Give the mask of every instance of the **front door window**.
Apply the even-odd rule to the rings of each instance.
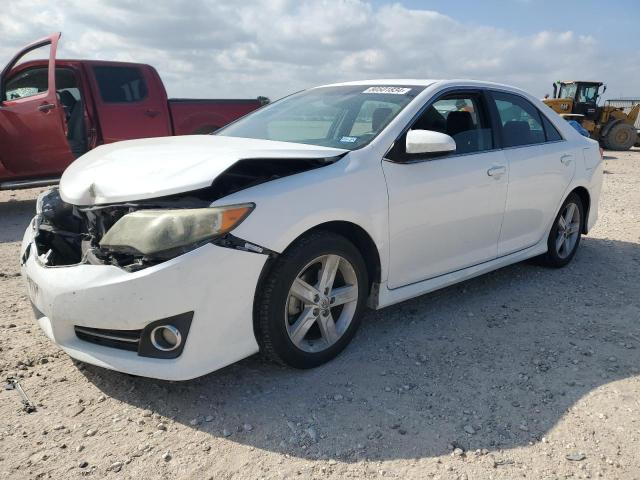
[[[25,70],[16,75],[8,81],[5,90],[5,100],[13,100],[28,97],[47,92],[48,88],[48,68],[46,66]]]

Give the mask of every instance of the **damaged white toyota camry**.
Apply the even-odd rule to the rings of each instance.
[[[37,201],[37,214],[25,232],[21,255],[23,273],[39,325],[50,338],[77,360],[132,374],[174,380],[195,378],[260,351],[280,362],[299,368],[318,366],[339,354],[354,336],[364,307],[381,308],[534,256],[552,267],[562,267],[573,259],[581,239],[595,223],[602,178],[599,144],[583,137],[540,101],[520,90],[502,85],[471,81],[383,80],[329,85],[294,94],[246,116],[213,135],[144,139],[101,146],[81,157],[64,172],[59,188],[45,192]]]

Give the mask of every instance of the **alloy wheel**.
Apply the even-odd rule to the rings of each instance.
[[[577,242],[580,232],[580,210],[575,203],[568,203],[562,213],[558,218],[557,223],[557,232],[555,245],[558,256],[563,259],[567,258],[572,252]]]
[[[358,302],[358,282],[356,273],[352,265],[343,257],[333,254],[318,257],[310,262],[299,272],[290,288],[286,303],[285,318],[287,332],[292,343],[301,350],[311,353],[323,351],[335,344],[346,332],[354,317]]]

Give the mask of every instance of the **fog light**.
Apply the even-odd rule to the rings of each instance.
[[[167,352],[177,349],[182,344],[182,336],[178,328],[172,325],[162,325],[156,327],[151,331],[150,336],[151,343],[156,349]]]
[[[156,320],[148,324],[142,331],[138,348],[138,355],[143,357],[167,359],[173,359],[179,357],[182,353],[186,345],[194,312],[192,311]]]

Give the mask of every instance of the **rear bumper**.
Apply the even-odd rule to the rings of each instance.
[[[81,264],[62,267],[44,267],[36,257],[35,248],[28,248],[33,239],[31,224],[25,233],[22,247],[23,261],[22,270],[38,322],[45,334],[75,359],[103,367],[136,375],[171,380],[185,380],[206,374],[257,352],[258,346],[254,335],[252,314],[255,291],[258,279],[267,256],[224,248],[209,244],[164,263],[133,273],[111,266]],[[186,312],[194,312],[189,333],[185,341],[184,349],[178,358],[164,359],[141,357],[135,352],[95,344],[78,339],[73,326],[118,330],[138,330],[155,321]]]

